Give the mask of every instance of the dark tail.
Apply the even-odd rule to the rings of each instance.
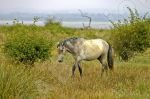
[[[109,48],[107,56],[108,65],[109,69],[113,70],[114,66],[112,65],[114,65],[113,54],[113,49],[109,43]]]

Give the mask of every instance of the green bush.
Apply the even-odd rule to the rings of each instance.
[[[50,53],[52,45],[52,41],[46,37],[47,36],[41,33],[39,33],[33,32],[35,33],[26,32],[28,33],[22,32],[18,31],[20,32],[15,32],[11,34],[9,34],[7,35],[7,39],[4,45],[5,47],[5,51],[8,55],[12,57],[16,60],[24,63],[30,64],[34,64],[35,61],[39,59],[42,60],[44,60],[50,57]]]
[[[136,9],[135,11],[134,11],[129,8],[128,8],[130,13],[130,17],[128,19],[124,19],[124,21],[123,22],[119,21],[117,22],[119,23],[113,23],[114,27],[113,29],[112,27],[112,40],[114,47],[116,51],[122,59],[127,61],[127,60],[135,55],[135,54],[140,52],[140,53],[145,51],[145,49],[149,47],[149,30],[147,26],[148,26],[148,21],[147,23],[145,16],[146,18],[146,14],[143,18],[139,17],[139,15]]]
[[[53,17],[48,17],[45,22],[45,26],[61,26],[61,22],[57,20]]]

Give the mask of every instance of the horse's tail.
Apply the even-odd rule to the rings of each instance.
[[[109,43],[109,48],[107,56],[108,65],[109,69],[113,70],[114,66],[112,65],[114,65],[113,54],[113,49]]]

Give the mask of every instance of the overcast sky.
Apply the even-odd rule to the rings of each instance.
[[[100,9],[96,12],[109,12],[107,13],[114,11],[122,12],[125,11],[125,7],[128,6],[135,8],[142,12],[150,12],[150,0],[0,0],[0,13],[20,12],[32,12],[36,13],[41,12],[49,12],[53,11],[68,10],[77,10],[79,9],[83,10],[87,10]]]

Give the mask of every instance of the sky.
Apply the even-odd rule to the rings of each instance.
[[[36,13],[47,12],[63,11],[72,10],[76,10],[80,9],[83,10],[96,12],[100,13],[110,13],[114,12],[123,13],[125,10],[126,12],[126,7],[129,6],[132,8],[136,8],[137,9],[141,12],[150,12],[150,0],[0,0],[0,13],[4,13],[21,12],[32,12]]]

